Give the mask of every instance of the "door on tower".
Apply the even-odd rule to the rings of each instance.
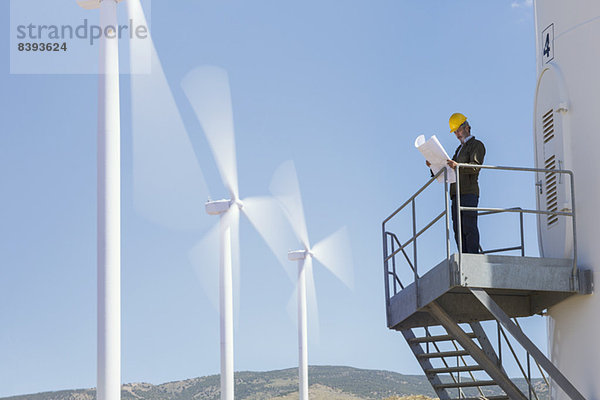
[[[551,65],[541,71],[538,81],[535,104],[535,117],[534,128],[536,167],[551,170],[569,169],[568,151],[569,135],[567,124],[568,113],[563,81],[556,67]],[[572,258],[572,222],[570,217],[554,215],[547,215],[539,214],[537,218],[540,252],[542,257],[557,258]],[[570,190],[571,184],[569,175],[552,173],[545,173],[537,172],[536,177],[536,196],[538,210],[545,210],[553,212],[570,212],[572,208]]]

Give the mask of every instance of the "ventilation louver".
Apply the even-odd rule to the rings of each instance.
[[[553,212],[558,211],[558,199],[557,174],[549,172],[545,174],[546,200],[546,210]],[[542,116],[543,135],[544,145],[554,138],[554,112],[552,108]],[[550,155],[545,161],[545,169],[556,169],[557,160],[555,155]],[[547,215],[547,226],[550,227],[554,225],[558,222],[558,215]]]
[[[546,192],[546,208],[548,211],[555,212],[558,210],[557,185],[557,176],[553,173],[548,172],[545,174]],[[546,160],[545,165],[545,169],[556,169],[556,159],[554,155]],[[558,221],[558,215],[548,215],[547,218],[548,228],[554,224]]]
[[[542,120],[543,132],[543,136],[544,144],[548,143],[552,139],[554,138],[554,113],[552,109],[542,116]]]

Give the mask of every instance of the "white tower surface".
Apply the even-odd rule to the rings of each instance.
[[[307,326],[306,271],[305,265],[307,257],[313,257],[306,251],[301,250],[297,251],[291,251],[287,254],[290,261],[298,261],[298,281],[297,285],[298,321],[298,343],[299,365],[299,400],[309,400],[308,383],[308,330]]]
[[[97,161],[97,275],[98,295],[97,304],[97,400],[119,400],[121,396],[121,343],[120,272],[120,117],[118,40],[115,35],[108,32],[112,39],[103,34],[100,41],[99,70],[98,104]],[[117,26],[117,3],[121,0],[95,0],[93,1],[77,1],[80,6],[87,9],[100,9],[100,26],[103,32]]]
[[[600,74],[600,2],[585,0],[537,0],[535,4],[537,63],[538,80],[537,84],[534,116],[537,168],[573,169],[575,180],[575,195],[577,251],[579,269],[591,269],[595,276],[600,276],[600,246],[597,241],[600,236],[600,169],[595,165],[600,149]],[[549,309],[549,349],[551,360],[587,399],[600,399],[600,342],[597,335],[600,330],[600,299],[597,295],[572,297]],[[545,257],[571,257],[573,244],[569,221],[562,217],[554,218],[540,215],[538,222],[541,254]],[[570,209],[568,176],[553,180],[541,174],[537,177],[541,189],[537,191],[538,208]],[[552,399],[568,398],[553,384]]]

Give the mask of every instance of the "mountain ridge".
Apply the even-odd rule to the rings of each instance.
[[[372,370],[343,366],[309,366],[310,400],[379,400],[391,398],[412,398],[407,396],[422,396],[413,398],[425,399],[435,397],[435,393],[424,375],[408,375],[382,370]],[[207,376],[168,382],[156,385],[145,382],[122,384],[121,400],[220,400],[220,384],[219,375]],[[298,386],[297,367],[279,370],[259,372],[253,371],[241,371],[235,373],[235,383],[236,399],[245,400],[291,400],[298,399]],[[96,400],[95,388],[66,390],[13,396],[0,398],[0,400]],[[522,379],[515,382],[523,388],[524,382]],[[539,400],[547,398],[542,395]]]

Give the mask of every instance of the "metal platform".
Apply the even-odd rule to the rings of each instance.
[[[457,323],[468,323],[478,321],[493,320],[494,316],[474,297],[468,288],[480,288],[485,290],[509,317],[524,317],[537,314],[571,296],[579,294],[588,294],[592,292],[592,279],[590,271],[580,270],[574,282],[572,278],[572,260],[496,255],[474,254],[462,254],[462,262],[459,267],[458,254],[452,254],[449,260],[444,260],[421,277],[417,282],[413,282],[391,298],[388,309],[388,328],[398,330],[439,324],[423,307],[436,300]]]
[[[443,187],[444,209],[420,229],[417,225],[416,199],[439,177],[448,182],[446,169],[442,169],[382,223],[382,229],[387,327],[401,332],[439,398],[443,400],[486,398],[526,400],[540,400],[532,383],[531,366],[532,358],[547,385],[546,373],[567,397],[574,400],[586,400],[582,395],[521,329],[516,317],[527,317],[541,313],[572,296],[592,294],[593,290],[592,271],[579,268],[577,261],[576,223],[574,206],[570,209],[530,210],[519,208],[464,207],[457,203],[457,248],[462,249],[461,222],[462,212],[477,213],[480,218],[486,215],[519,214],[519,235],[504,233],[508,247],[480,250],[480,254],[451,253],[451,212],[447,182]],[[565,259],[525,257],[524,214],[566,218],[572,222],[572,257]],[[429,259],[424,263],[418,255],[419,245],[425,239],[421,236],[438,222],[444,223],[445,237],[434,241],[428,237],[425,248],[431,252],[436,244],[445,246],[445,258],[432,268]],[[571,205],[575,204],[572,171],[561,170],[486,166],[460,163],[457,167],[457,188],[460,167],[569,175],[571,184]],[[517,386],[504,367],[503,349],[509,350],[527,383],[525,390]],[[495,321],[497,345],[493,345],[480,321]],[[405,220],[395,217],[404,210],[412,213],[412,224],[398,223]],[[515,350],[517,343],[526,353],[522,360]],[[497,255],[503,253],[519,251],[520,255]],[[501,395],[491,391],[490,387],[499,387]],[[514,245],[515,239],[520,239],[520,244]],[[398,237],[405,237],[409,237],[403,242]],[[404,233],[397,230],[398,225]]]

